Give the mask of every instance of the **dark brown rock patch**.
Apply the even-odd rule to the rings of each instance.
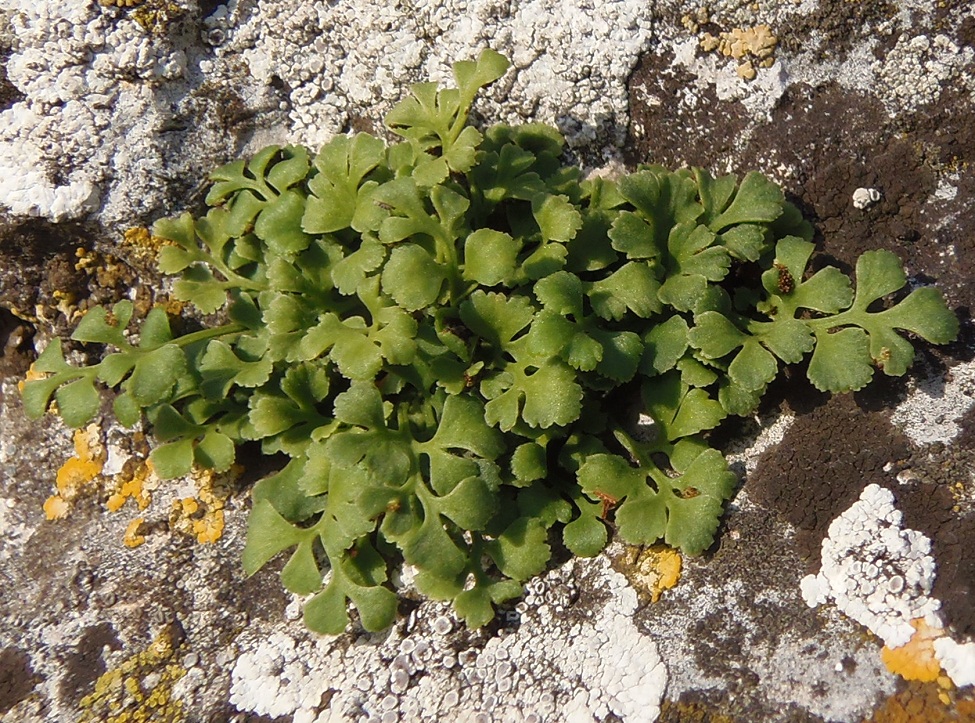
[[[631,118],[628,141],[625,147],[626,161],[631,164],[652,163],[674,168],[696,166],[712,169],[731,154],[748,121],[744,107],[740,103],[719,101],[713,86],[702,89],[695,87],[694,76],[679,66],[673,66],[673,53],[646,53],[639,60],[629,80],[629,109]]]
[[[13,647],[0,650],[0,714],[7,714],[15,705],[29,696],[35,687],[36,680],[31,667],[29,657],[25,651]]]
[[[850,394],[833,397],[820,408],[798,418],[780,443],[763,455],[757,469],[746,482],[746,489],[750,497],[760,504],[774,510],[797,529],[796,542],[800,553],[814,568],[818,566],[821,543],[832,520],[852,505],[866,486],[872,483],[888,485],[893,476],[883,468],[909,458],[910,442],[891,426],[883,412],[863,412]]]

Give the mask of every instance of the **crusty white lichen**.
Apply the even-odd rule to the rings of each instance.
[[[149,111],[155,117],[152,99],[154,85],[181,77],[185,70],[185,53],[166,36],[150,37],[132,19],[83,0],[10,0],[2,9],[15,38],[14,49],[5,63],[7,79],[25,97],[0,113],[0,206],[16,216],[40,216],[56,221],[78,218],[101,208],[108,183],[128,184],[153,170],[152,140],[145,134],[131,133]],[[138,147],[137,154],[126,161],[125,148]]]
[[[25,98],[0,114],[0,206],[15,215],[65,220],[90,214],[110,226],[156,216],[172,202],[185,200],[186,188],[205,172],[199,160],[212,158],[211,166],[270,142],[299,142],[314,147],[347,128],[377,123],[412,81],[449,79],[449,63],[490,46],[512,58],[514,69],[478,106],[485,118],[510,122],[543,121],[561,126],[571,146],[611,157],[625,140],[629,102],[626,83],[641,53],[672,54],[697,78],[677,101],[690,108],[705,102],[694,86],[715,88],[720,99],[739,99],[756,119],[765,117],[792,83],[817,85],[827,78],[880,95],[884,103],[901,113],[934,98],[948,82],[972,83],[963,71],[973,52],[945,38],[906,35],[877,63],[867,42],[856,48],[842,61],[788,53],[747,83],[712,54],[699,54],[698,38],[658,20],[663,11],[681,9],[673,2],[562,0],[418,0],[408,3],[379,3],[363,0],[334,3],[289,3],[282,0],[232,0],[203,18],[198,4],[187,0],[166,5],[175,9],[172,19],[141,24],[136,10],[81,0],[9,0],[0,9],[9,29],[11,53],[6,63],[7,78]],[[735,3],[712,3],[711,18],[730,32],[736,27],[768,27],[773,34],[816,7],[811,3],[774,3],[757,11]],[[241,99],[239,110],[229,110],[227,101],[194,103],[196,98],[220,98],[227,94]],[[213,119],[221,110],[231,116],[229,123]]]
[[[875,61],[872,67],[877,76],[878,85],[887,89],[883,99],[890,115],[914,112],[924,105],[935,102],[946,85],[957,82],[968,86],[970,91],[975,91],[970,75],[966,70],[975,56],[975,50],[969,47],[959,47],[947,36],[939,34],[931,38],[925,35],[911,36],[905,32],[899,36],[895,45],[882,60]]]
[[[943,637],[933,642],[936,657],[943,668],[952,680],[953,684],[959,687],[975,685],[975,642],[960,644],[949,637]]]
[[[526,598],[510,611],[499,634],[465,633],[444,604],[425,603],[387,635],[358,638],[350,646],[348,637],[313,639],[292,626],[273,631],[249,630],[234,643],[240,651],[233,668],[231,702],[240,710],[268,716],[293,715],[296,723],[373,720],[392,721],[435,720],[483,721],[600,720],[612,714],[627,722],[655,720],[668,677],[653,640],[642,634],[631,620],[638,603],[636,593],[602,556],[593,560],[573,561],[530,583]],[[585,590],[585,602],[576,601]]]
[[[739,493],[722,539],[722,549],[713,560],[686,559],[680,583],[668,592],[659,605],[650,605],[639,618],[641,627],[653,638],[668,669],[667,700],[704,696],[715,700],[731,694],[739,707],[753,701],[782,711],[781,717],[771,717],[767,720],[788,720],[787,711],[803,710],[805,714],[827,720],[861,720],[870,713],[876,698],[889,696],[895,689],[895,678],[886,672],[874,646],[864,642],[861,627],[833,609],[817,614],[814,629],[809,624],[809,611],[792,580],[798,581],[801,562],[785,541],[791,534],[790,529]],[[751,519],[744,530],[741,526],[743,519]]]
[[[922,446],[938,442],[947,443],[957,435],[960,429],[958,422],[975,404],[975,362],[970,361],[961,363],[951,368],[947,379],[940,373],[915,383],[907,398],[892,412],[891,421],[916,443]]]
[[[480,106],[491,121],[547,121],[563,127],[571,145],[615,148],[624,141],[628,105],[626,80],[650,36],[651,11],[641,0],[596,4],[582,0],[535,0],[514,4],[492,0],[442,0],[393,4],[360,0],[338,3],[295,3],[282,0],[232,0],[201,20],[194,3],[174,3],[175,17],[147,29],[136,11],[83,0],[11,0],[0,7],[11,28],[13,50],[6,63],[7,77],[24,98],[0,114],[0,207],[17,216],[41,216],[58,222],[91,214],[108,226],[159,215],[159,208],[185,199],[185,188],[207,171],[198,162],[209,157],[214,167],[246,145],[288,141],[316,147],[360,120],[376,124],[414,81],[448,81],[450,64],[490,46],[512,58],[514,71]],[[212,98],[239,97],[237,111]],[[227,112],[229,122],[213,118]]]
[[[808,605],[813,608],[832,599],[840,610],[878,635],[888,647],[898,647],[908,643],[914,632],[911,621],[922,617],[932,626],[941,627],[937,614],[941,603],[930,596],[935,578],[935,562],[930,554],[931,542],[922,532],[902,527],[902,513],[895,508],[893,493],[872,483],[864,489],[858,501],[831,523],[827,537],[822,544],[822,566],[819,574],[806,576],[801,582],[802,594]]]
[[[485,116],[495,121],[523,122],[528,119],[563,125],[571,145],[591,144],[599,133],[610,132],[609,143],[621,144],[627,105],[626,80],[650,35],[650,13],[645,3],[631,1],[595,4],[581,0],[533,0],[513,4],[496,0],[446,0],[399,3],[358,2],[299,4],[277,1],[261,2],[258,13],[250,2],[230,2],[207,21],[206,37],[216,44],[216,57],[201,66],[211,79],[234,71],[227,61],[238,58],[245,62],[251,76],[263,83],[282,82],[287,86],[288,138],[316,146],[344,128],[358,114],[377,122],[413,81],[451,82],[450,63],[474,55],[487,45],[511,58],[514,69],[481,105]]]

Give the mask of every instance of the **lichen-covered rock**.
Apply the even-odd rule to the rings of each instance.
[[[893,505],[893,493],[876,485],[870,485],[862,492],[859,501],[830,524],[827,540],[823,541],[822,568],[818,575],[804,577],[801,584],[804,599],[811,608],[832,599],[845,614],[865,625],[891,647],[898,647],[907,643],[915,632],[910,621],[919,618],[930,618],[933,622],[940,604],[930,597],[935,575],[934,560],[930,555],[931,541],[919,532],[901,527],[902,515]]]
[[[136,271],[106,289],[107,257],[90,248],[115,249],[124,231],[195,205],[210,169],[275,141],[317,145],[338,132],[380,129],[379,119],[414,80],[445,80],[450,63],[489,45],[512,58],[516,69],[475,108],[489,120],[555,122],[587,165],[611,158],[743,172],[754,167],[780,181],[817,226],[821,248],[843,265],[868,248],[894,248],[906,261],[914,284],[936,279],[957,309],[975,304],[974,99],[975,16],[969,2],[764,3],[716,0],[703,12],[673,0],[581,0],[286,3],[280,0],[97,2],[93,0],[7,0],[0,5],[0,338],[4,346],[0,395],[0,580],[12,594],[0,596],[0,716],[26,722],[172,713],[177,719],[232,720],[278,714],[300,720],[651,720],[661,708],[662,720],[859,720],[950,719],[971,715],[975,665],[969,625],[973,567],[962,556],[973,514],[971,324],[947,354],[919,353],[916,382],[826,405],[811,389],[792,383],[792,407],[772,402],[756,421],[717,435],[731,452],[745,484],[708,556],[683,560],[679,583],[648,603],[602,558],[568,564],[529,584],[528,596],[491,629],[468,632],[443,605],[407,603],[389,636],[313,637],[300,625],[300,601],[286,597],[270,572],[245,580],[238,565],[248,507],[246,485],[268,461],[250,458],[244,478],[213,495],[213,523],[200,479],[142,487],[153,498],[144,510],[133,479],[144,451],[103,426],[104,466],[58,520],[45,520],[44,503],[58,492],[57,472],[75,452],[72,433],[51,419],[30,427],[22,414],[16,383],[49,336],[70,326],[86,298],[145,293]],[[883,493],[869,492],[884,517],[855,514],[881,537],[838,535],[832,548],[846,603],[806,607],[799,581],[812,568],[826,525],[782,522],[787,497],[830,520],[855,506],[868,478],[900,493],[927,494],[942,506],[923,529],[906,517],[897,524]],[[880,643],[842,611],[861,601],[867,623],[900,642],[908,616],[932,611],[927,559],[934,560],[947,624],[932,644],[949,685],[913,683],[895,696],[898,680],[881,661]],[[842,437],[842,459],[828,460],[809,443]],[[880,198],[855,209],[854,192],[874,188]],[[836,482],[821,479],[824,466],[848,471]],[[887,586],[882,600],[869,601],[866,584]],[[721,37],[739,42],[727,57],[717,52]],[[867,548],[881,556],[852,570]],[[759,475],[767,495],[750,494]]]
[[[445,719],[458,720],[602,720],[611,714],[629,722],[655,718],[668,680],[666,670],[651,637],[644,636],[631,620],[638,603],[633,588],[601,558],[593,561],[571,562],[531,583],[528,597],[512,611],[496,636],[473,635],[464,644],[450,634],[457,625],[440,604],[424,603],[387,636],[360,639],[349,647],[343,637],[313,640],[282,627],[250,630],[234,642],[237,655],[232,671],[231,702],[240,710],[270,716],[293,715],[295,721],[367,720],[399,721]],[[328,713],[320,712],[323,699],[328,699]]]

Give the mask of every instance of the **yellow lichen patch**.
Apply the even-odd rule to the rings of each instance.
[[[154,238],[148,228],[142,226],[127,228],[123,233],[123,244],[130,246],[152,248]]]
[[[75,256],[77,260],[74,265],[75,270],[84,272],[90,275],[93,273],[99,262],[100,258],[98,254],[83,247],[77,247],[75,250]]]
[[[661,704],[661,712],[658,720],[672,723],[676,722],[683,723],[735,723],[735,719],[720,712],[714,707],[704,702],[676,701],[664,700]]]
[[[156,35],[165,33],[170,23],[176,20],[185,13],[185,9],[175,3],[164,0],[148,0],[150,1],[135,10],[131,16],[147,33]]]
[[[947,691],[938,684],[912,681],[884,702],[864,723],[971,723],[975,718],[975,700],[969,691]]]
[[[162,248],[169,245],[177,245],[173,241],[152,235],[149,229],[145,227],[139,226],[130,228],[124,231],[121,245],[126,251],[126,257],[131,256],[145,262],[153,262]]]
[[[736,73],[744,80],[754,79],[757,75],[756,67],[769,68],[775,63],[774,52],[778,42],[769,25],[759,25],[747,28],[735,28],[729,31],[723,32],[716,36],[708,32],[702,33],[698,45],[706,52],[716,51],[739,62]],[[684,25],[695,32],[698,25],[695,18],[684,16],[689,19]]]
[[[124,544],[130,548],[134,548],[144,544],[146,540],[145,536],[141,532],[141,528],[145,520],[140,517],[131,521],[127,527],[124,537]]]
[[[924,682],[935,682],[941,674],[941,668],[935,656],[934,641],[943,636],[944,632],[940,629],[929,626],[924,620],[919,618],[911,622],[916,631],[908,643],[898,648],[883,647],[881,657],[888,670],[906,679]]]
[[[18,382],[18,391],[22,393],[26,382],[44,379],[48,377],[47,373],[35,371],[33,362],[28,369],[23,379]]]
[[[696,11],[686,14],[681,17],[681,22],[684,27],[694,34],[698,33],[700,26],[710,22],[710,16],[708,8],[704,7],[699,7]]]
[[[55,495],[48,497],[43,506],[46,519],[51,520],[62,519],[67,516],[70,506],[64,499],[59,496]]]
[[[154,473],[150,461],[146,461],[133,465],[126,465],[122,473],[114,478],[115,490],[108,498],[106,505],[109,511],[115,512],[123,506],[128,499],[134,499],[140,510],[146,509],[151,502],[150,487],[154,487],[158,480]]]
[[[128,658],[117,667],[105,673],[96,680],[93,692],[80,701],[82,712],[81,723],[136,723],[144,721],[173,723],[187,719],[180,700],[173,698],[173,684],[186,674],[186,670],[175,662],[175,657],[181,650],[174,640],[172,631],[167,629],[150,644],[147,649]]]
[[[106,255],[98,251],[79,246],[75,250],[76,261],[74,265],[75,270],[83,273],[89,278],[94,278],[98,286],[105,288],[112,288],[127,284],[132,275],[124,263],[114,256]]]
[[[757,74],[757,72],[749,59],[746,61],[738,66],[737,71],[738,76],[745,80],[751,80],[755,78]]]
[[[953,512],[961,514],[965,514],[975,509],[975,478],[970,478],[967,484],[961,480],[947,486],[955,502],[952,508]]]
[[[214,543],[222,537],[225,522],[224,508],[231,491],[232,483],[241,472],[242,468],[234,465],[227,473],[217,474],[209,470],[194,471],[193,477],[197,487],[197,495],[175,500],[170,515],[170,529],[194,536],[199,543]]]
[[[80,318],[83,314],[82,310],[78,308],[75,294],[66,291],[58,290],[53,290],[52,295],[53,299],[57,302],[55,307],[65,318],[68,322],[72,322]]]
[[[31,324],[36,324],[38,320],[37,316],[23,309],[18,308],[15,304],[9,305],[11,306],[6,307],[9,312],[18,319],[25,321]]]
[[[57,492],[44,503],[44,511],[48,519],[60,519],[67,515],[71,503],[76,499],[86,486],[98,477],[102,471],[106,457],[105,449],[100,440],[100,431],[97,425],[91,424],[87,428],[76,430],[73,437],[75,454],[65,462],[57,472],[56,483]]]
[[[626,554],[614,561],[614,567],[628,578],[641,596],[648,597],[653,604],[658,601],[664,591],[675,586],[681,577],[682,559],[679,551],[660,545],[644,548],[634,547],[628,549]]]
[[[749,56],[762,60],[772,56],[778,41],[768,25],[760,25],[749,28],[735,28],[728,32],[722,32],[719,37],[718,51],[727,57],[740,60]]]
[[[717,37],[709,33],[705,33],[701,38],[699,44],[702,49],[706,52],[710,52],[716,50],[720,44],[720,38]]]
[[[179,316],[185,308],[184,302],[171,298],[170,298],[157,305],[161,306],[169,316]]]
[[[133,7],[143,1],[141,0],[99,0],[100,4],[111,7],[111,6],[124,7]]]
[[[941,690],[938,694],[939,700],[946,706],[950,706],[954,703],[958,702],[953,698],[956,692],[954,684],[951,678],[948,675],[944,674],[938,676],[936,681]],[[975,698],[972,698],[972,693],[969,689],[968,694],[969,698],[967,700],[970,705],[973,715],[972,720],[975,720]]]

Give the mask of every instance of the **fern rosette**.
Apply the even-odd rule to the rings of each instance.
[[[367,631],[389,627],[397,613],[397,571],[407,564],[420,595],[448,601],[473,628],[491,621],[496,605],[522,594],[522,582],[544,570],[556,543],[586,557],[604,549],[611,528],[628,544],[665,542],[693,555],[708,549],[737,480],[706,435],[729,414],[750,415],[781,366],[810,357],[808,376],[819,389],[839,392],[862,387],[877,369],[895,375],[905,373],[915,354],[904,330],[936,344],[953,340],[959,327],[937,290],[921,287],[893,306],[876,307],[907,284],[899,263],[889,252],[869,252],[857,264],[856,285],[831,266],[808,276],[811,229],[774,183],[757,173],[713,178],[700,168],[673,172],[650,165],[618,180],[588,179],[560,161],[564,141],[552,127],[495,125],[481,132],[466,122],[476,93],[506,73],[508,61],[488,50],[476,61],[455,64],[456,90],[421,84],[387,116],[387,127],[403,140],[391,145],[367,134],[337,137],[314,155],[299,147],[275,147],[214,171],[206,216],[160,220],[153,233],[172,242],[159,256],[160,271],[180,276],[173,293],[205,314],[222,313],[225,324],[174,338],[164,311],[150,312],[134,345],[125,333],[134,311],[128,302],[87,313],[72,338],[118,349],[90,368],[71,367],[54,341],[33,367],[49,377],[25,384],[25,407],[34,417],[44,414],[53,395],[66,424],[83,426],[99,412],[98,384],[118,389],[114,413],[127,426],[147,415],[159,443],[151,457],[160,475],[177,478],[195,465],[228,470],[240,445],[251,441],[288,462],[255,486],[243,563],[248,575],[287,551],[281,582],[293,593],[311,596],[304,609],[308,627],[332,635],[347,629],[350,601]],[[743,265],[761,272],[761,288],[736,287]],[[635,415],[642,409],[653,419],[651,434],[635,438]]]

